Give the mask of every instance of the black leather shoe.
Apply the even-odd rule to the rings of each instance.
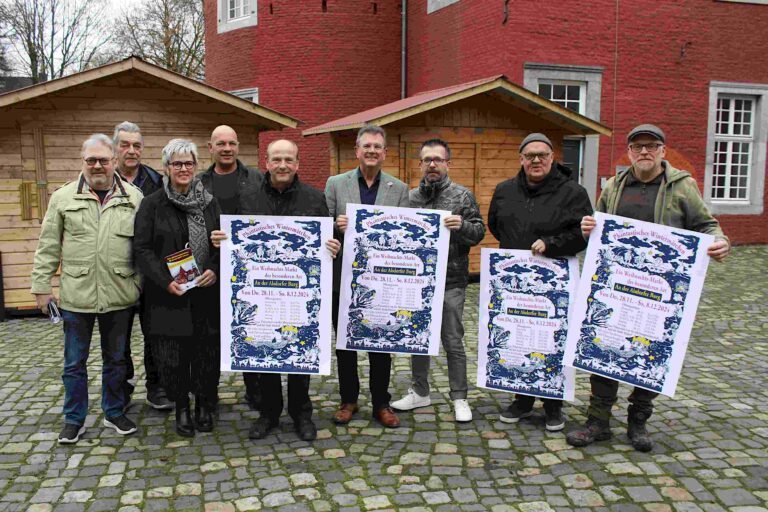
[[[207,405],[205,400],[198,396],[195,397],[195,425],[197,430],[201,432],[212,432],[214,427],[212,411]]]
[[[176,431],[180,436],[187,437],[193,437],[195,434],[195,430],[190,413],[189,400],[177,401],[175,409],[176,419]]]
[[[263,439],[268,433],[271,430],[278,426],[279,422],[271,420],[265,417],[260,417],[253,423],[249,431],[248,437],[251,439]]]
[[[297,421],[294,424],[295,429],[300,439],[304,441],[314,441],[317,437],[317,430],[314,424],[311,419],[307,418],[302,418]]]

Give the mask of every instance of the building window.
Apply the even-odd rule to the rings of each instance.
[[[428,0],[427,5],[427,13],[430,14],[443,8],[458,2],[460,0]]]
[[[250,88],[246,89],[234,90],[228,92],[238,97],[249,101],[255,104],[259,104],[259,92],[258,88]]]
[[[566,108],[599,122],[602,78],[602,67],[538,63],[525,63],[524,68],[524,86],[545,98]],[[599,136],[594,136],[567,136],[562,141],[562,163],[573,171],[572,177],[585,187],[594,203],[597,189],[597,163],[599,147]]]
[[[585,98],[584,98],[586,86],[585,82],[560,81],[540,80],[538,84],[538,94],[568,109],[583,115],[585,114]]]
[[[713,82],[710,87],[709,127],[705,173],[705,197],[714,213],[758,214],[763,212],[763,195],[766,164],[765,154],[768,135],[768,116],[766,112],[764,99],[768,98],[768,86],[752,84],[736,84]]]
[[[245,27],[257,25],[257,0],[217,0],[218,17],[217,32],[221,33]]]

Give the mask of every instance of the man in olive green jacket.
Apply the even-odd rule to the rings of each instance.
[[[730,252],[730,244],[716,219],[712,216],[702,198],[695,180],[688,172],[676,169],[665,159],[665,134],[660,128],[649,124],[643,124],[634,128],[628,135],[628,156],[632,164],[630,168],[609,179],[596,205],[596,211],[713,235],[716,241],[708,248],[708,255],[717,261],[722,261]],[[617,400],[618,382],[592,373],[590,377],[591,393],[587,422],[584,426],[568,433],[565,440],[573,446],[585,446],[597,440],[605,440],[613,436],[610,427],[611,409]],[[653,410],[653,400],[658,393],[636,387],[629,396],[627,434],[634,448],[639,451],[651,451],[652,441],[646,429],[646,423]],[[587,238],[596,225],[595,217],[587,216],[582,219],[581,228],[583,236]]]
[[[86,368],[94,322],[98,319],[103,363],[101,405],[104,412],[104,425],[125,436],[136,431],[136,425],[124,415],[125,399],[123,388],[126,372],[125,348],[129,323],[132,319],[132,308],[139,298],[140,282],[132,261],[132,244],[135,214],[143,197],[139,189],[121,179],[114,171],[114,152],[112,142],[105,134],[95,134],[84,142],[82,148],[83,168],[77,180],[66,184],[52,195],[43,223],[34,260],[31,291],[35,296],[38,307],[47,312],[51,301],[56,301],[52,294],[51,279],[61,265],[60,305],[64,328],[64,369],[62,377],[65,389],[64,411],[65,423],[57,441],[63,444],[76,443],[82,435],[88,407],[87,372]]]

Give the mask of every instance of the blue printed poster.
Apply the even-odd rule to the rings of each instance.
[[[221,248],[221,370],[243,372],[265,372],[330,375],[332,258],[324,243],[334,235],[332,218],[221,215],[221,227],[228,235]]]
[[[574,258],[549,258],[533,255],[530,251],[483,248],[481,252],[481,267],[478,346],[477,387],[492,389],[551,399],[574,400],[574,381],[573,370],[562,365],[568,327],[568,318],[578,280],[578,261]]]
[[[672,397],[675,392],[708,266],[707,247],[714,242],[713,236],[596,212],[597,225],[591,234],[568,337],[565,365]]]
[[[345,234],[342,268],[337,344],[337,349],[429,355],[437,355],[439,350],[445,277],[450,233],[443,223],[449,211],[347,204],[348,225]]]

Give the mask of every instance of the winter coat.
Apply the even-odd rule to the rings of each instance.
[[[238,191],[241,191],[259,186],[264,178],[260,170],[248,168],[239,159],[235,161],[237,165],[236,172],[238,176]],[[199,178],[207,191],[213,194],[213,176],[215,164],[213,164],[200,174]],[[242,192],[239,200],[242,201]]]
[[[466,287],[468,280],[469,258],[470,248],[480,243],[485,236],[485,228],[478,204],[472,192],[463,186],[453,182],[447,175],[443,180],[430,185],[423,177],[418,188],[412,189],[409,195],[410,206],[414,208],[426,208],[450,211],[454,215],[460,215],[463,223],[458,231],[451,231],[450,238],[445,288]]]
[[[259,185],[245,190],[240,194],[241,214],[248,215],[302,216],[326,217],[330,216],[323,192],[300,181],[298,175],[294,176],[294,181],[282,192],[272,187],[270,180],[270,175],[268,171]]]
[[[586,247],[586,242],[582,236],[580,228],[581,218],[592,213],[592,208],[586,189],[570,178],[571,170],[554,161],[552,168],[539,188],[533,189],[529,187],[523,170],[515,177],[504,181],[497,186],[492,198],[488,216],[488,228],[499,241],[500,248],[527,250],[539,238],[546,244],[544,255],[550,257],[562,257],[574,255]]]
[[[190,289],[180,297],[169,293],[166,289],[172,280],[165,257],[185,248],[189,240],[189,233],[186,213],[169,201],[164,188],[145,198],[136,216],[135,227],[134,254],[137,265],[144,278],[144,292],[142,302],[145,329],[149,335],[181,337],[206,334],[219,331],[219,280],[214,286]],[[204,266],[198,261],[201,273],[210,268],[219,278],[219,250],[210,245],[210,232],[219,228],[220,209],[214,198],[203,211],[209,240],[209,261]],[[193,332],[193,316],[205,315],[208,333]]]
[[[61,264],[60,308],[68,311],[86,313],[104,313],[131,307],[138,300],[141,280],[134,267],[132,248],[134,229],[134,217],[143,197],[140,190],[127,184],[115,172],[115,189],[102,206],[97,196],[88,186],[82,173],[76,181],[69,182],[52,194],[42,226],[31,276],[33,294],[50,294],[52,277]]]
[[[712,216],[699,191],[696,181],[687,171],[676,169],[667,161],[661,161],[664,168],[664,176],[655,203],[654,222],[660,224],[713,235],[718,239],[728,241],[721,228],[718,221]],[[632,170],[631,167],[608,180],[596,204],[595,210],[605,213],[612,214],[616,213],[627,178]]]

